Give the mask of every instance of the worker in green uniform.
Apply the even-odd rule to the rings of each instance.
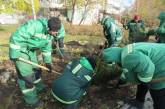
[[[82,57],[79,59],[75,59],[68,63],[65,68],[61,76],[54,80],[52,84],[52,94],[56,100],[57,99],[60,102],[64,104],[65,104],[67,109],[77,109],[78,107],[79,102],[80,102],[82,97],[86,94],[87,89],[89,86],[94,74],[94,70],[96,65],[95,59],[92,57]]]
[[[129,30],[129,35],[128,40],[129,38],[129,43],[142,42],[143,42],[148,40],[145,29],[144,21],[140,19],[140,16],[139,15],[135,15],[133,19],[128,22],[128,23],[123,25],[123,27],[127,30]]]
[[[164,20],[165,22],[165,12],[161,12],[158,17],[159,21],[160,19],[160,24],[158,28],[152,29],[148,31],[147,36],[149,37],[151,35],[155,35],[156,37],[155,38],[157,43],[165,43],[165,37],[164,39],[165,31],[165,26],[164,28],[165,23]],[[148,89],[147,88],[146,84],[140,84],[139,86],[138,84],[137,92],[137,96],[140,96],[142,98],[140,99],[145,99],[145,95],[146,95]]]
[[[127,46],[123,48],[115,47],[104,49],[104,50],[102,54],[103,56],[103,60],[106,62],[115,62],[120,64],[123,69],[123,73],[121,74],[120,81],[124,81],[141,84],[145,85],[147,88],[139,90],[144,92],[144,95],[140,95],[138,94],[142,92],[137,92],[136,95],[136,99],[134,99],[134,102],[131,102],[130,105],[129,109],[135,109],[130,107],[135,107],[138,109],[143,109],[144,100],[144,96],[148,90],[144,90],[147,89],[149,89],[150,93],[154,103],[154,109],[164,109],[165,105],[165,81],[161,81],[156,83],[150,83],[150,81],[154,79],[158,79],[162,77],[165,77],[165,44],[149,43],[132,43],[134,44],[127,45]]]
[[[156,35],[156,39],[158,43],[165,43],[165,12],[161,12],[158,17],[158,18],[160,21],[159,27],[154,29],[149,30],[148,35],[148,36],[152,35]]]
[[[51,72],[51,65],[52,61],[51,57],[52,45],[52,40],[55,35],[56,37],[56,35],[61,27],[61,22],[58,17],[53,17],[49,19],[43,18],[34,20],[30,20],[24,23],[11,35],[10,40],[9,55],[11,60],[13,60],[15,64],[18,76],[18,84],[24,96],[24,101],[25,99],[26,104],[37,106],[37,105],[44,104],[37,98],[37,93],[43,90],[45,86],[42,81],[41,78],[41,70],[32,65],[23,62],[19,60],[20,57],[26,60],[33,61],[31,62],[38,63],[38,60],[36,54],[36,50],[40,50],[42,53],[44,62],[46,63],[46,67],[49,68],[49,72]]]
[[[113,18],[107,16],[103,18],[101,22],[101,25],[103,25],[103,31],[104,35],[107,40],[107,47],[116,46],[118,46],[121,41],[122,37],[122,29],[121,31],[120,27],[118,27]]]
[[[58,31],[58,35],[57,33],[53,40],[53,45],[52,43],[53,47],[52,45],[53,49],[53,52],[56,52],[62,59],[64,56],[64,41],[65,31],[64,26],[65,25],[61,24],[61,27]]]

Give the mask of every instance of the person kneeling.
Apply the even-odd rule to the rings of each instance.
[[[66,109],[77,109],[78,107],[79,102],[80,102],[82,97],[86,94],[86,91],[90,84],[93,76],[94,75],[94,71],[96,64],[95,59],[92,57],[80,57],[82,58],[73,60],[67,64],[62,74],[57,79],[53,81],[52,86],[52,94],[56,100],[57,99],[60,102],[64,104],[66,104]]]

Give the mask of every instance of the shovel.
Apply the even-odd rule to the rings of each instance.
[[[21,58],[18,59],[18,60],[26,63],[29,64],[33,65],[47,71],[49,71],[49,69],[47,67],[39,65],[40,64],[35,63],[25,59]],[[62,74],[55,71],[53,69],[52,72],[57,74],[60,75]]]

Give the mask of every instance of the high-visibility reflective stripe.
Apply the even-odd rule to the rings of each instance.
[[[73,63],[71,62],[67,63],[70,65]]]
[[[122,37],[117,37],[117,41],[118,41],[122,40]]]
[[[128,74],[128,69],[124,69],[126,68],[122,69],[122,73],[120,77],[122,80],[126,80],[127,79],[126,76],[127,72]]]
[[[22,93],[25,94],[31,92],[35,90],[35,87],[32,87],[34,88],[22,90]]]
[[[63,47],[58,48],[64,50],[64,47]]]
[[[84,75],[84,76],[89,82],[91,79],[92,78],[88,75]]]
[[[127,46],[128,54],[132,52],[133,50],[133,48],[134,44],[131,44]]]
[[[122,72],[125,73],[129,72],[128,69],[124,68],[123,67]]]
[[[79,71],[82,66],[83,65],[79,64],[72,70],[73,75],[74,74],[78,73],[76,72]]]
[[[33,36],[45,39],[47,38],[47,35],[43,34],[36,34]]]
[[[51,91],[52,95],[59,101],[62,103],[67,104],[72,104],[78,101],[79,100],[69,101],[65,101],[61,99],[54,94],[52,90]]]
[[[46,56],[51,56],[51,52],[43,52],[43,55]]]
[[[152,76],[150,77],[141,77],[139,74],[137,75],[139,80],[143,82],[150,82],[152,80]]]
[[[40,82],[41,80],[41,78],[40,78],[35,81],[33,82],[36,84]]]
[[[112,22],[111,21],[111,26],[112,32],[116,32],[116,25]]]
[[[85,95],[86,95],[86,91],[82,94]]]
[[[10,48],[16,49],[20,49],[21,47],[21,46],[14,44],[10,44]]]

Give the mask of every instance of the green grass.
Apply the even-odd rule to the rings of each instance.
[[[97,36],[93,36],[79,35],[68,35],[68,33],[65,37],[64,41],[66,42],[73,41],[77,41],[82,44],[86,43],[97,44],[103,43],[104,40],[106,40],[102,37]]]
[[[18,26],[19,25],[0,25],[0,32],[8,32],[6,33],[10,32],[14,32]]]
[[[9,43],[9,38],[12,32],[14,32],[18,26],[19,25],[0,25],[0,45],[7,44]]]

